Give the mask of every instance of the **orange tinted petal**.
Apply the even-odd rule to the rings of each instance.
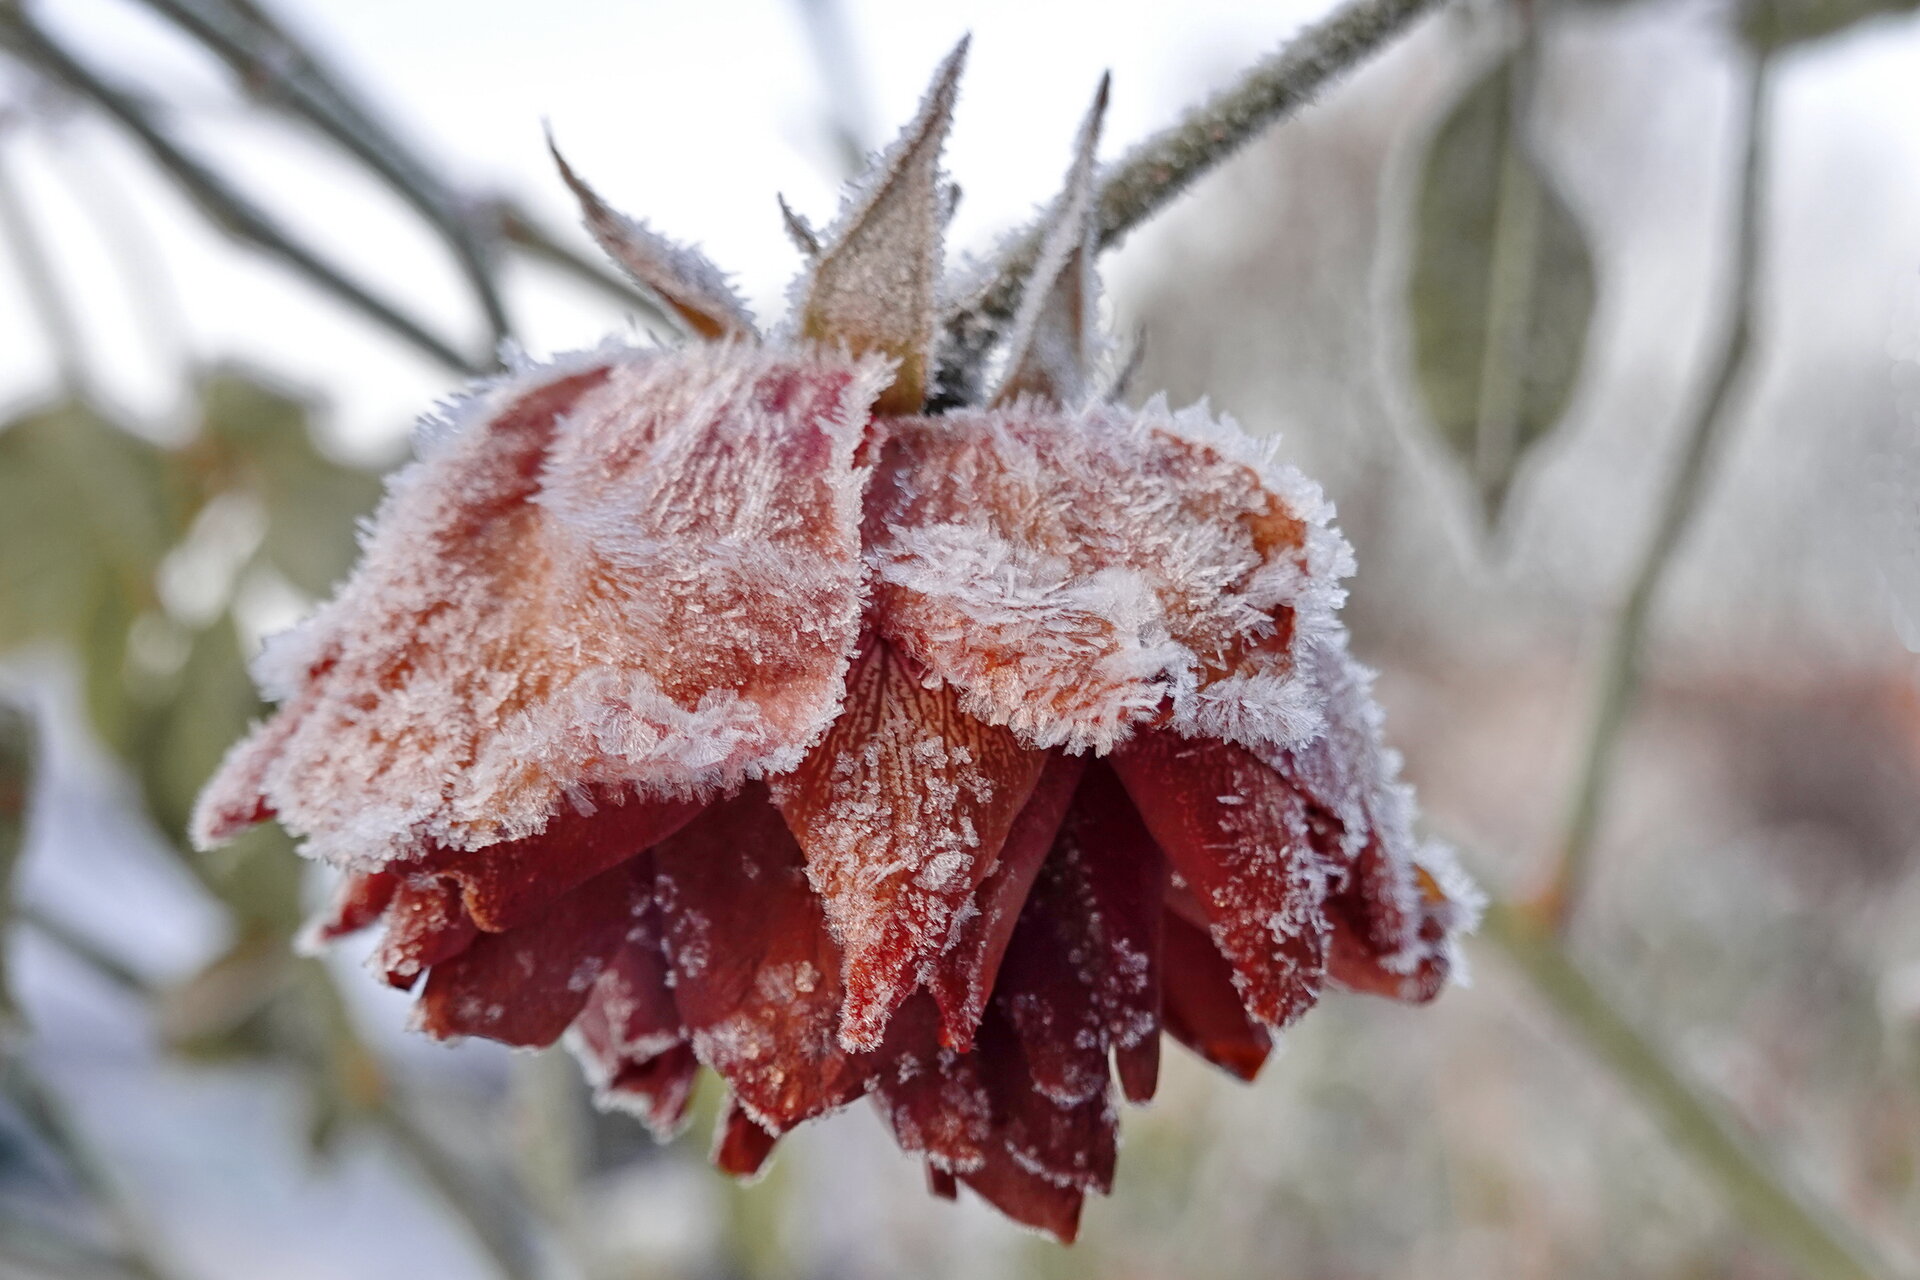
[[[842,996],[840,951],[827,931],[819,902],[809,886],[799,847],[760,784],[751,784],[654,849],[655,894],[663,919],[677,1007],[701,1059],[720,1073],[753,1116],[777,1132],[852,1100],[865,1091],[868,1065],[844,1052],[836,1038]]]
[[[808,874],[825,902],[828,919],[845,950],[846,1005],[840,1036],[853,1049],[878,1046],[888,1018],[947,948],[958,913],[990,871],[1016,818],[1035,787],[1048,756],[1020,746],[1010,731],[985,725],[960,711],[956,692],[943,684],[930,688],[912,664],[876,638],[865,647],[849,674],[845,708],[825,738],[795,772],[772,781],[773,795],[806,856]]]
[[[1306,803],[1270,768],[1238,745],[1156,732],[1141,735],[1113,755],[1112,762],[1145,823],[1206,912],[1216,944],[1231,963],[1248,1012],[1271,1026],[1284,1027],[1316,1003],[1325,974],[1327,924],[1322,908],[1327,876],[1308,839]]]

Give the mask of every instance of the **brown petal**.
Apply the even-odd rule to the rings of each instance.
[[[437,878],[403,879],[396,887],[384,916],[386,932],[371,961],[393,987],[409,990],[423,973],[465,951],[478,935],[478,930],[463,909],[457,887]]]
[[[371,926],[385,913],[401,883],[401,876],[391,871],[352,871],[342,877],[328,906],[312,918],[302,930],[302,946],[322,946]]]
[[[977,1053],[993,1109],[993,1134],[1023,1167],[1053,1182],[1100,1194],[1109,1192],[1117,1159],[1117,1115],[1109,1097],[1105,1052],[1094,1048],[1091,1072],[1096,1077],[1082,1095],[1063,1101],[1041,1076],[1036,1059],[1022,1049],[1034,1043],[1012,1027],[1012,1001],[998,998],[983,1023]]]
[[[643,289],[659,298],[675,318],[702,339],[757,338],[757,332],[746,307],[719,270],[695,249],[671,242],[639,222],[610,208],[568,165],[549,134],[549,149],[562,177],[581,207],[583,224],[602,249]]]
[[[1163,1013],[1166,1030],[1198,1055],[1245,1081],[1254,1079],[1272,1048],[1267,1029],[1249,1020],[1232,980],[1232,971],[1205,931],[1170,910],[1163,921]]]
[[[951,944],[938,960],[929,986],[942,1012],[941,1043],[960,1050],[969,1048],[1035,876],[1052,845],[1086,765],[1085,758],[1050,752],[1034,791],[1014,821],[990,873],[974,893],[973,910],[955,927]]]
[[[939,176],[939,155],[947,133],[967,46],[964,39],[941,64],[916,116],[881,160],[856,202],[826,233],[797,306],[800,332],[807,339],[844,348],[858,355],[879,352],[898,362],[894,382],[875,404],[875,414],[919,413],[926,398],[937,315],[945,202]]]
[[[1371,902],[1365,892],[1364,873],[1356,889],[1333,899],[1329,907],[1333,926],[1329,954],[1329,976],[1345,988],[1411,1003],[1421,1003],[1434,999],[1447,984],[1451,968],[1447,921],[1450,904],[1430,874],[1418,867],[1414,873],[1421,896],[1419,924],[1415,927],[1412,947],[1383,948],[1377,938],[1384,932],[1369,913]],[[1368,855],[1363,851],[1359,863],[1364,868]]]
[[[1161,935],[1168,880],[1164,857],[1112,769],[1102,763],[1090,769],[1068,816],[1061,842],[1065,855],[1083,878],[1099,963],[1097,989],[1107,1039],[1113,1046],[1123,1088],[1129,1100],[1139,1104],[1151,1099],[1156,1084],[1161,1023]]]
[[[471,851],[435,850],[413,864],[458,883],[467,912],[479,927],[492,933],[507,930],[533,919],[562,894],[659,842],[694,818],[704,806],[696,802],[627,800],[603,805],[588,815],[568,807],[551,819],[541,833]]]
[[[630,870],[641,902],[620,947],[613,953],[569,1031],[568,1044],[580,1059],[600,1105],[632,1108],[636,1100],[648,1121],[677,1118],[667,1084],[680,1074],[676,1063],[662,1062],[687,1040],[670,983],[658,911],[651,898],[652,860],[643,854]],[[613,1096],[624,1081],[628,1099]]]
[[[1189,882],[1211,925],[1213,937],[1230,962],[1249,1013],[1271,1026],[1285,1027],[1316,1002],[1325,975],[1327,923],[1322,910],[1327,878],[1308,842],[1305,802],[1271,769],[1238,745],[1161,732],[1141,734],[1112,756],[1112,763],[1146,824],[1176,870]]]
[[[995,1147],[977,1168],[959,1174],[960,1180],[1011,1219],[1049,1234],[1065,1245],[1073,1243],[1077,1234],[1084,1194],[1076,1188],[1059,1185],[1023,1168],[1005,1147]]]
[[[630,867],[622,866],[589,881],[555,902],[541,918],[507,933],[481,935],[461,954],[433,966],[416,1010],[417,1026],[440,1039],[473,1034],[516,1046],[539,1047],[553,1043],[582,1010],[602,969],[619,947],[646,899]]]
[[[836,1038],[842,997],[840,951],[827,931],[819,902],[808,883],[799,848],[760,784],[751,784],[736,797],[715,803],[705,815],[654,849],[655,895],[664,921],[676,1003],[700,1058],[725,1078],[745,1109],[777,1132],[851,1101],[865,1091],[868,1065],[844,1052]]]
[[[623,1111],[639,1118],[659,1141],[669,1140],[683,1129],[687,1121],[699,1065],[690,1045],[678,1044],[644,1061],[629,1061],[596,1095],[596,1102],[604,1108]]]
[[[724,1107],[718,1123],[711,1160],[718,1169],[738,1179],[753,1179],[761,1173],[778,1139],[778,1135],[759,1124],[736,1100],[730,1097]]]
[[[977,1054],[962,1054],[939,1046],[939,1012],[929,996],[918,992],[901,1006],[889,1024],[884,1045],[875,1056],[874,1098],[902,1150],[925,1155],[931,1166],[960,1174],[981,1167],[996,1146],[991,1139],[992,1109]]]
[[[956,693],[944,684],[929,688],[912,664],[872,638],[849,673],[844,709],[826,737],[795,772],[772,781],[773,795],[806,856],[809,877],[824,900],[828,918],[845,950],[846,1003],[840,1038],[852,1049],[877,1047],[888,1018],[929,971],[951,940],[955,917],[993,866],[1015,819],[1033,791],[1048,756],[1022,747],[1009,731],[985,725],[958,710]]]

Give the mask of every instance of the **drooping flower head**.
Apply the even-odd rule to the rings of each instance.
[[[1336,615],[1351,557],[1316,486],[1206,409],[1124,408],[1102,389],[1094,256],[1094,150],[1105,87],[1088,122],[985,403],[960,404],[934,386],[942,350],[944,224],[953,197],[938,168],[964,48],[944,63],[918,115],[820,236],[789,217],[808,261],[784,329],[763,338],[720,271],[608,206],[561,162],[596,240],[683,326],[689,342],[671,350],[609,346],[516,371],[472,391],[422,430],[416,462],[393,478],[353,576],[318,614],[269,645],[256,670],[280,709],[232,752],[202,798],[194,836],[208,846],[273,817],[346,875],[314,938],[385,925],[373,962],[393,985],[419,989],[417,1024],[430,1035],[573,1047],[603,1103],[675,1132],[702,1063],[729,1087],[715,1162],[744,1176],[797,1124],[870,1096],[941,1195],[964,1183],[1016,1219],[1071,1240],[1084,1194],[1109,1190],[1116,1150],[1115,1091],[1138,1103],[1154,1093],[1162,1032],[1243,1079],[1329,985],[1424,1001],[1445,985],[1473,894],[1440,847],[1419,845],[1372,698]]]

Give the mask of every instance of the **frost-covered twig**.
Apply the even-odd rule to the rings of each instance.
[[[55,78],[102,109],[131,132],[158,165],[175,179],[208,218],[234,236],[281,260],[327,292],[400,337],[441,364],[464,373],[480,373],[481,367],[386,300],[379,298],[291,235],[212,170],[186,152],[140,101],[103,80],[44,30],[21,6],[0,7],[0,41],[28,63]]]
[[[496,343],[511,334],[487,249],[459,197],[395,136],[323,63],[257,6],[240,6],[216,0],[144,0],[145,4],[171,21],[227,64],[245,86],[309,124],[357,158],[436,229],[452,251],[483,310]]]
[[[1495,901],[1483,916],[1480,935],[1503,952],[1593,1054],[1654,1115],[1671,1143],[1690,1157],[1723,1194],[1746,1226],[1817,1280],[1887,1280],[1902,1273],[1775,1166],[1725,1110],[1693,1082],[1615,1008],[1565,952],[1556,936],[1526,909]]]
[[[1735,247],[1730,276],[1729,327],[1703,395],[1685,429],[1682,456],[1662,502],[1658,517],[1608,640],[1586,744],[1575,783],[1554,875],[1537,908],[1560,928],[1572,917],[1588,876],[1591,856],[1626,717],[1634,700],[1650,616],[1660,588],[1696,512],[1717,441],[1731,418],[1728,399],[1746,369],[1755,316],[1761,206],[1766,175],[1766,112],[1770,74],[1768,55],[1755,54],[1740,116],[1745,133],[1736,208]]]
[[[1277,52],[1254,64],[1233,84],[1171,126],[1139,143],[1106,173],[1099,192],[1099,244],[1110,247],[1270,125],[1310,101],[1319,90],[1387,44],[1425,11],[1437,7],[1443,0],[1349,0],[1329,17],[1307,28]],[[986,349],[1015,311],[1023,284],[1039,252],[1046,227],[1036,224],[1008,243],[981,286],[948,325],[965,351],[974,354]]]

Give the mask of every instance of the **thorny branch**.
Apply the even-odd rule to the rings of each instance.
[[[1107,172],[1098,191],[1100,248],[1111,247],[1272,124],[1310,102],[1320,90],[1388,44],[1424,13],[1439,6],[1444,0],[1348,0],[1338,10],[1247,70],[1237,81],[1169,127],[1140,142]],[[1046,228],[1035,224],[1011,239],[946,323],[953,345],[943,367],[941,385],[950,389],[967,384],[973,369],[1016,311],[1023,285],[1039,254]]]
[[[281,259],[318,286],[401,337],[438,362],[460,373],[480,373],[481,367],[391,303],[379,297],[297,239],[211,169],[184,150],[142,102],[104,80],[59,43],[20,6],[0,7],[0,43],[93,103],[130,131],[158,165],[175,179],[209,219],[236,237]]]
[[[1655,524],[1607,643],[1594,710],[1561,841],[1557,866],[1537,909],[1558,928],[1564,928],[1576,908],[1589,874],[1592,852],[1625,721],[1635,697],[1651,613],[1667,573],[1698,509],[1715,446],[1730,420],[1729,398],[1745,372],[1755,320],[1762,195],[1766,176],[1767,103],[1771,68],[1767,53],[1755,54],[1740,117],[1744,131],[1729,304],[1729,329],[1703,395],[1685,429],[1682,458],[1672,476]]]

